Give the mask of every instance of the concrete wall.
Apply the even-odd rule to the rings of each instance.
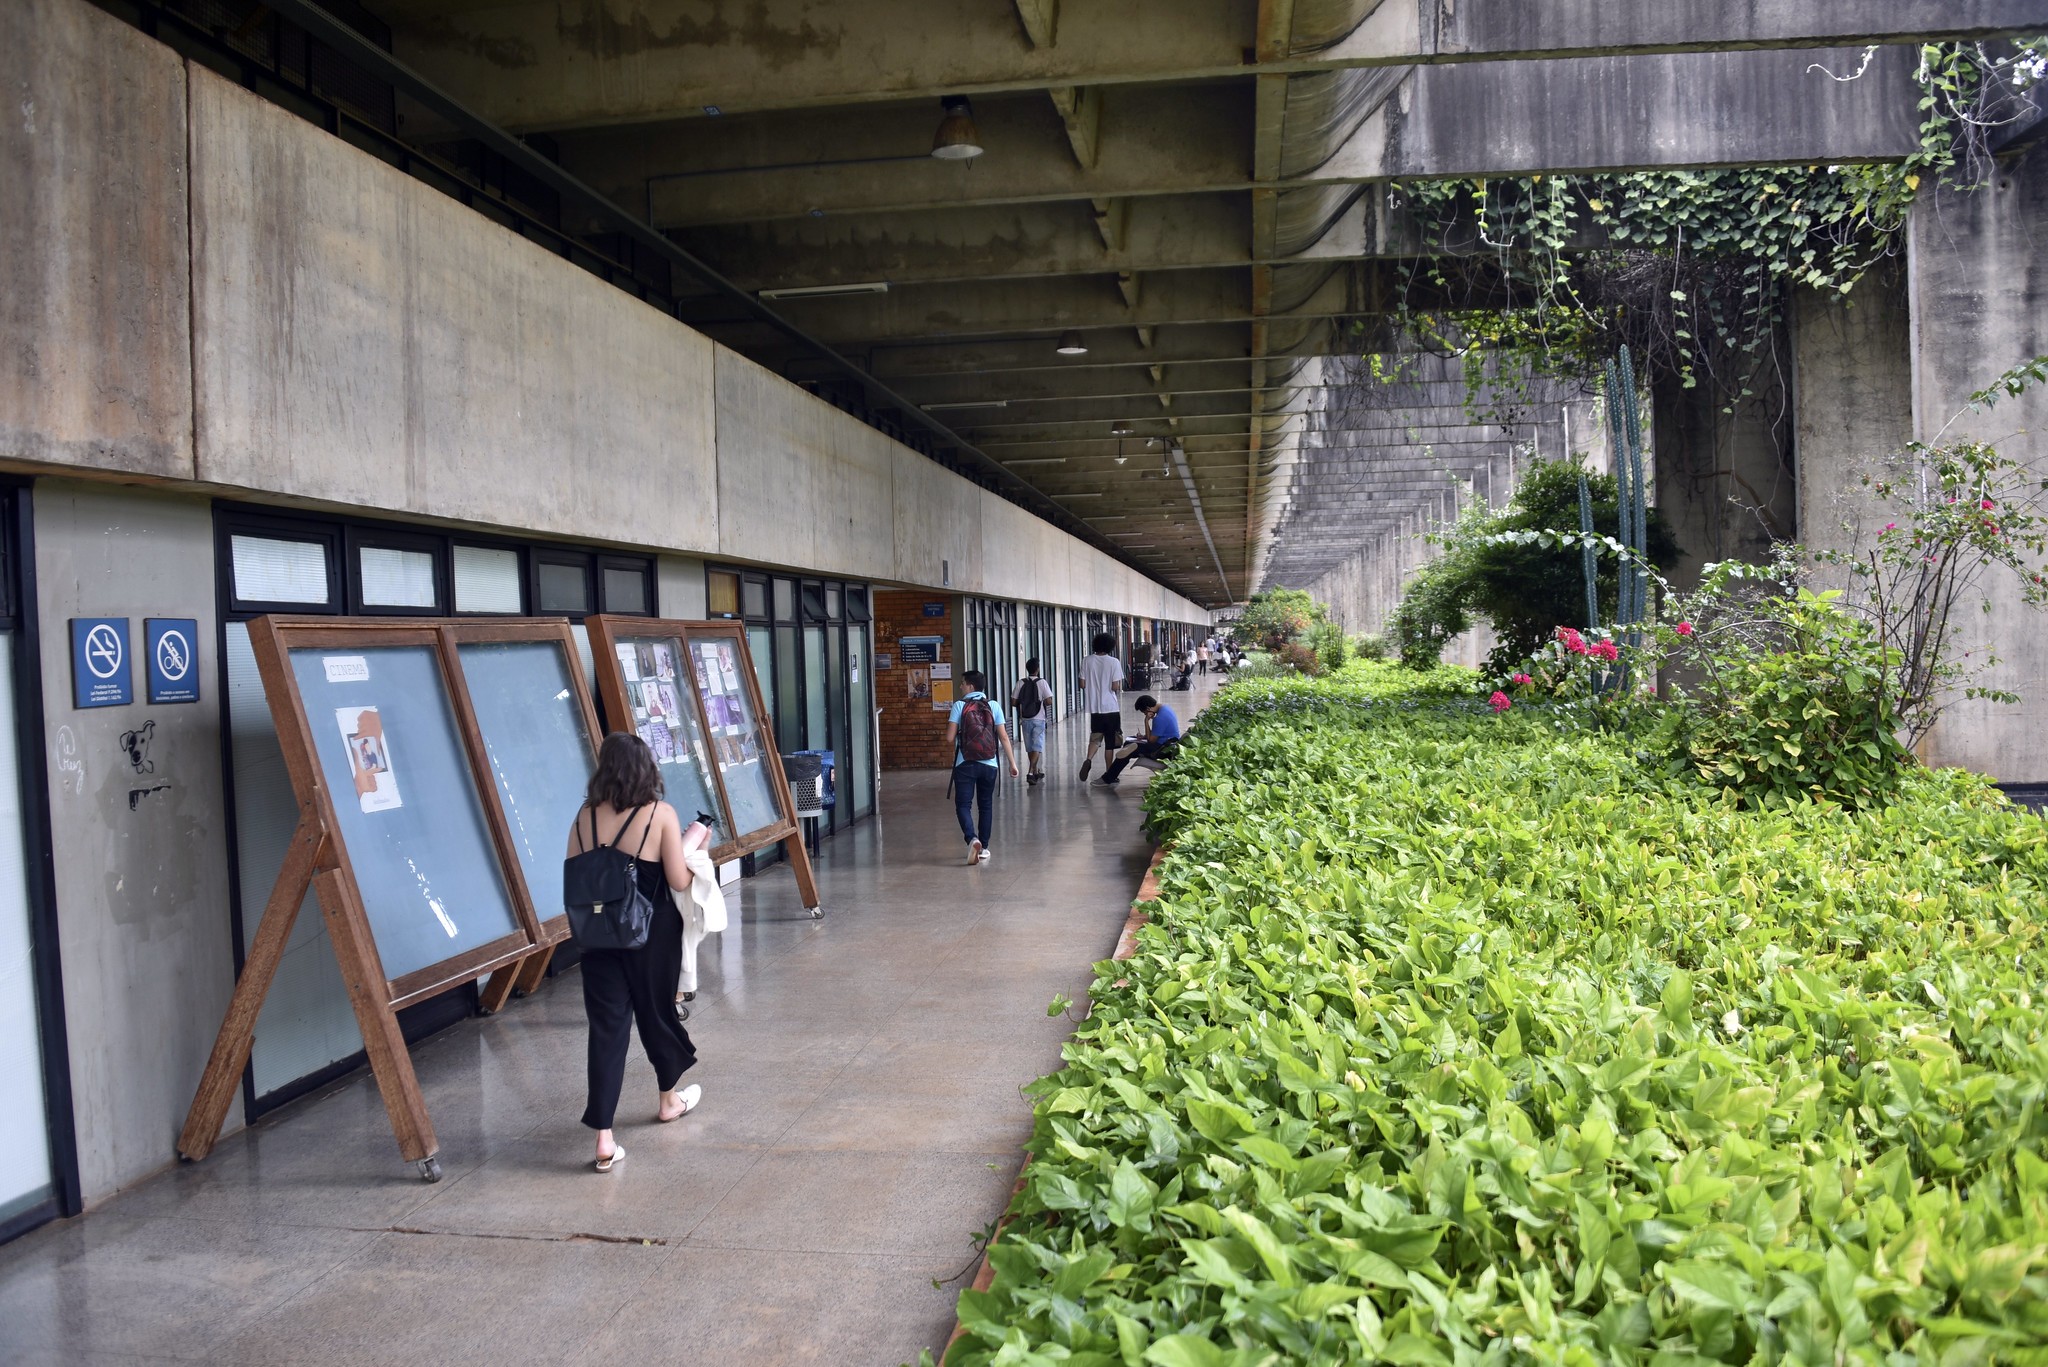
[[[2027,155],[1998,166],[1989,185],[1970,193],[1923,193],[1910,224],[1913,419],[1920,440],[1977,440],[1995,443],[2001,453],[2034,466],[2037,477],[2048,477],[2048,394],[2038,389],[2018,400],[2005,399],[1989,410],[1968,411],[1968,396],[2014,365],[2048,353],[2048,147],[2037,143]],[[1989,578],[1991,612],[1971,619],[1963,628],[1969,641],[1994,645],[2001,662],[1989,683],[2021,694],[2018,706],[1963,699],[1955,703],[1929,739],[1926,755],[1932,762],[1963,765],[2011,782],[2048,782],[2048,616],[2024,605],[2009,575],[1998,571]]]
[[[168,476],[192,474],[191,387],[186,327],[188,282],[184,63],[168,48],[76,0],[12,0],[0,8],[0,83],[10,109],[0,124],[0,239],[9,245],[0,263],[0,457]]]
[[[1798,520],[1802,542],[1818,550],[1847,551],[1867,544],[1889,517],[1862,481],[1883,473],[1885,458],[1902,450],[1913,437],[1910,305],[1904,263],[1890,263],[1867,276],[1847,299],[1807,289],[1795,290],[1790,302],[1794,394],[1793,437],[1797,457],[1799,501]],[[1836,585],[1847,576],[1829,576]]]
[[[233,986],[233,968],[222,779],[212,515],[206,500],[59,481],[41,481],[33,490],[54,867],[82,1188],[92,1200],[167,1164]],[[131,706],[74,709],[68,622],[75,616],[129,616],[135,700]],[[196,616],[203,699],[195,704],[148,706],[141,651],[146,616]],[[123,733],[145,729],[136,763],[123,744]]]

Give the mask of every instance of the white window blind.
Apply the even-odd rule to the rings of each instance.
[[[325,545],[317,541],[303,541],[236,535],[231,538],[231,552],[236,598],[245,602],[326,604],[330,599]]]
[[[523,609],[518,552],[512,550],[456,545],[452,551],[456,609],[461,612],[519,614]]]
[[[434,580],[434,558],[429,552],[379,547],[362,547],[360,553],[361,599],[365,607],[435,608],[438,604]]]

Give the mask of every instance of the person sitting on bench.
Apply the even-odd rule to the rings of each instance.
[[[1180,724],[1173,710],[1148,694],[1137,698],[1135,706],[1146,722],[1145,736],[1124,749],[1109,766],[1098,782],[1104,785],[1117,785],[1124,769],[1134,761],[1156,770],[1178,747],[1181,737]]]

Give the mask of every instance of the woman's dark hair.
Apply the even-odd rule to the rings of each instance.
[[[1116,648],[1116,637],[1106,631],[1095,635],[1092,639],[1091,647],[1094,654],[1113,654]]]
[[[587,787],[587,801],[593,805],[608,805],[618,811],[627,811],[658,801],[664,793],[663,781],[651,750],[639,736],[625,732],[612,732],[606,736],[599,751],[597,767]]]

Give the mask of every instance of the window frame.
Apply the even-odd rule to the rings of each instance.
[[[437,618],[453,615],[452,550],[446,535],[343,524],[345,566],[344,579],[346,615]],[[362,597],[361,551],[365,549],[386,549],[428,554],[431,561],[436,603],[426,607],[366,604]]]
[[[249,514],[235,511],[216,518],[216,552],[228,615],[242,620],[268,614],[302,614],[341,615],[345,610],[348,596],[344,525],[268,514]],[[240,596],[235,571],[233,544],[236,536],[322,545],[326,566],[328,597],[322,602],[245,599]]]

